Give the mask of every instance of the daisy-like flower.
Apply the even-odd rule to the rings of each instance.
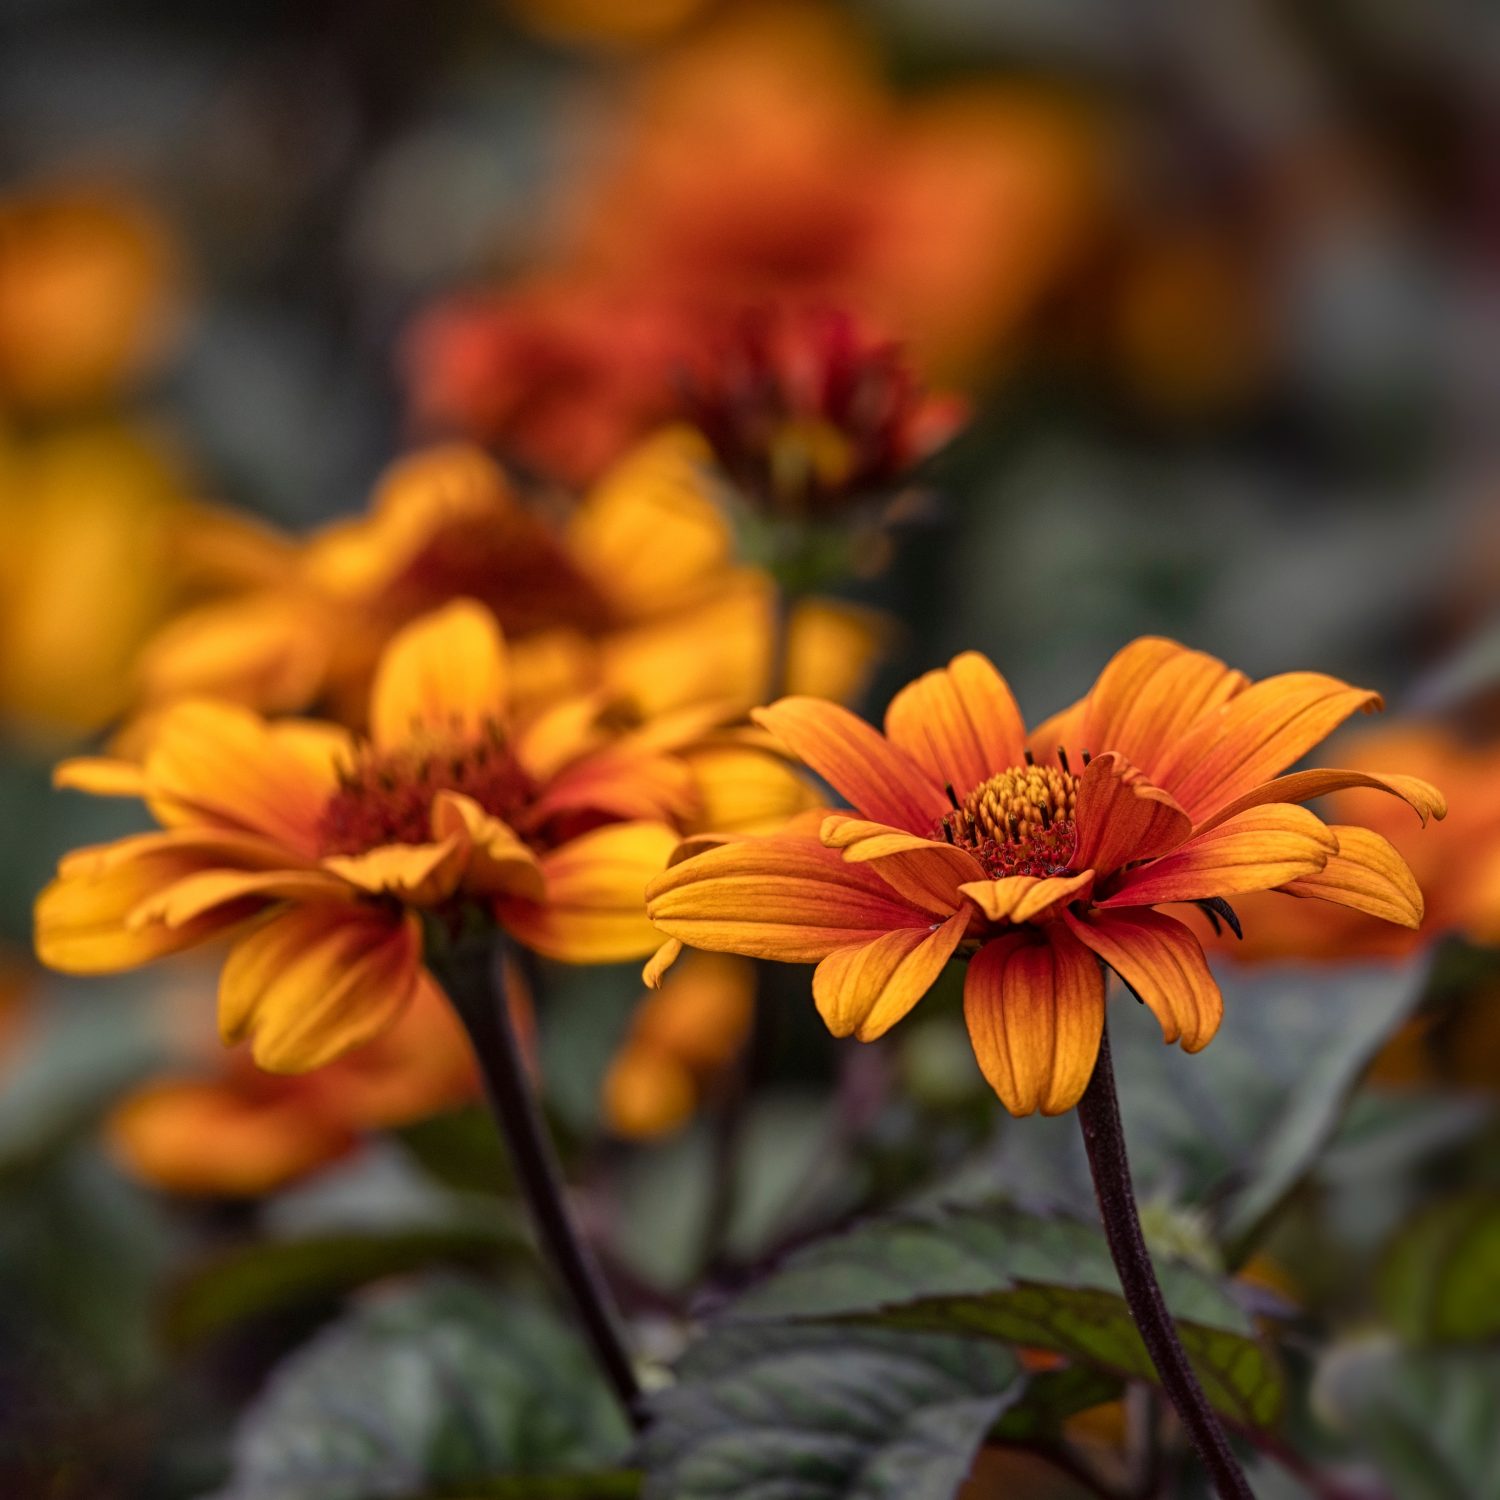
[[[803,815],[780,834],[695,850],[651,883],[647,911],[671,940],[647,969],[655,980],[682,945],[816,965],[812,994],[832,1032],[873,1040],[908,1013],[955,954],[970,954],[963,995],[968,1029],[983,1073],[1012,1114],[1059,1113],[1077,1104],[1094,1070],[1104,1019],[1104,966],[1114,971],[1157,1016],[1166,1039],[1194,1052],[1208,1044],[1220,1023],[1223,1002],[1193,931],[1159,906],[1195,902],[1234,922],[1227,898],[1262,889],[1320,898],[1411,927],[1421,923],[1422,894],[1389,841],[1359,826],[1330,826],[1298,803],[1346,787],[1378,788],[1406,800],[1424,820],[1447,811],[1439,791],[1415,777],[1358,770],[1285,771],[1353,712],[1381,707],[1380,696],[1317,673],[1289,673],[1254,683],[1217,660],[1164,639],[1144,638],[1118,652],[1085,698],[1028,733],[1006,682],[986,658],[970,652],[907,686],[889,706],[884,735],[833,703],[790,697],[756,713],[757,720],[852,804],[852,811]]]
[[[126,969],[224,935],[233,940],[220,981],[220,1028],[227,1041],[249,1036],[256,1061],[270,1072],[309,1070],[389,1029],[430,976],[423,964],[423,913],[453,929],[480,914],[538,953],[572,962],[611,962],[648,953],[656,940],[643,912],[643,890],[676,845],[682,820],[696,811],[717,818],[680,748],[694,748],[711,716],[705,711],[658,719],[625,733],[612,732],[598,698],[567,699],[528,721],[509,712],[504,638],[486,608],[461,600],[404,628],[390,643],[374,676],[367,740],[311,720],[270,722],[239,706],[201,701],[176,705],[155,722],[143,761],[81,760],[59,767],[60,785],[143,799],[162,829],[71,854],[37,904],[35,943],[44,962],[80,974]],[[762,757],[771,779],[753,796],[740,784],[757,776],[754,747],[721,750],[738,766],[736,802],[763,818],[790,772]]]

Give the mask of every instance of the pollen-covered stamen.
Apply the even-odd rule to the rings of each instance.
[[[1049,877],[1067,872],[1077,844],[1075,821],[1078,778],[1053,766],[1025,764],[997,774],[973,790],[935,825],[934,836],[969,850],[993,879],[1019,875]]]
[[[461,793],[498,818],[508,822],[535,796],[535,785],[497,729],[490,729],[481,739],[432,743],[381,754],[365,746],[353,767],[341,773],[339,787],[326,804],[318,827],[322,855],[354,855],[388,844],[419,844],[432,841],[431,819],[433,799],[440,790]]]

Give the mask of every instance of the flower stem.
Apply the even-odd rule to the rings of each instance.
[[[1253,1500],[1253,1495],[1222,1428],[1191,1367],[1167,1309],[1144,1241],[1132,1185],[1114,1078],[1107,1024],[1092,1078],[1077,1108],[1104,1229],[1127,1303],[1160,1379],[1219,1495],[1226,1500]]]
[[[489,935],[462,938],[435,958],[434,969],[467,1032],[481,1072],[487,1103],[504,1137],[539,1240],[565,1286],[598,1363],[637,1431],[644,1425],[640,1388],[621,1333],[621,1321],[595,1259],[579,1234],[566,1204],[563,1176],[522,1055],[507,1003],[501,966],[503,940]]]

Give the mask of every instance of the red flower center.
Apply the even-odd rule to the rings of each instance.
[[[367,749],[353,768],[341,775],[339,787],[325,806],[319,828],[322,855],[354,855],[388,844],[420,844],[432,841],[431,815],[433,798],[440,790],[465,794],[491,815],[510,823],[535,795],[536,786],[499,733],[493,730],[479,741],[401,750],[383,755]]]
[[[1025,875],[1046,878],[1067,872],[1077,844],[1075,819],[1078,778],[1056,767],[1027,765],[1011,768],[992,777],[969,792],[962,802],[936,822],[932,836],[971,851],[991,878]]]

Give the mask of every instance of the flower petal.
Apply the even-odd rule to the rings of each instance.
[[[280,870],[253,872],[216,869],[193,873],[150,894],[125,915],[126,926],[137,931],[159,923],[171,928],[180,928],[225,906],[252,900],[263,904],[284,901],[337,901],[354,899],[353,893],[336,875],[320,870]]]
[[[1317,897],[1408,928],[1419,928],[1424,914],[1424,900],[1417,882],[1402,856],[1383,836],[1361,826],[1331,825],[1330,830],[1338,839],[1338,850],[1321,870],[1282,885],[1279,889],[1296,896]]]
[[[1056,877],[1014,876],[968,883],[959,888],[990,921],[1009,921],[1018,925],[1035,919],[1060,902],[1066,902],[1089,889],[1095,880],[1095,872],[1090,869],[1072,875]]]
[[[961,796],[999,772],[1022,763],[1025,746],[1024,723],[1008,684],[987,658],[974,651],[953,658],[947,668],[928,672],[900,691],[892,700],[885,718],[886,737],[909,754],[938,786],[951,784]]]
[[[560,770],[527,809],[526,829],[542,828],[549,820],[571,814],[597,814],[617,821],[679,821],[698,808],[698,793],[690,768],[680,758],[650,750],[617,745],[602,750]]]
[[[1012,1115],[1060,1113],[1075,1105],[1089,1082],[1097,1057],[1104,1019],[1103,981],[1095,956],[1057,923],[992,940],[970,962],[964,989],[964,1012],[974,1050],[984,1076]]]
[[[1170,794],[1151,783],[1135,765],[1118,753],[1108,752],[1094,757],[1079,778],[1075,818],[1079,836],[1072,863],[1093,868],[1101,878],[1133,860],[1157,857],[1187,840],[1192,831],[1191,820]]]
[[[142,768],[134,762],[106,757],[74,757],[58,764],[52,772],[52,784],[55,788],[76,790],[99,796],[130,797],[143,798],[148,791]]]
[[[548,957],[574,963],[606,963],[647,956],[660,944],[660,935],[647,919],[645,899],[648,882],[663,870],[677,843],[677,835],[669,825],[649,821],[608,825],[577,837],[541,857],[546,899],[537,902],[507,895],[496,902],[499,921],[523,944]]]
[[[908,901],[944,919],[963,905],[962,884],[984,879],[983,868],[970,852],[949,844],[836,813],[824,818],[820,835],[825,846],[842,850],[848,863],[870,864],[876,874]]]
[[[1027,739],[1027,746],[1037,764],[1050,764],[1056,762],[1059,749],[1070,750],[1081,757],[1083,720],[1088,706],[1088,698],[1083,698],[1055,714],[1033,729]]]
[[[931,928],[931,914],[900,900],[887,885],[864,867],[845,863],[838,851],[825,849],[813,834],[791,833],[736,841],[711,849],[673,866],[650,884],[647,913],[662,931],[694,947],[790,962],[818,962],[839,948],[870,942],[897,928]]]
[[[460,599],[406,626],[391,639],[381,657],[372,686],[370,716],[372,739],[383,750],[409,743],[413,736],[475,737],[505,713],[507,694],[505,644],[492,614],[476,601]]]
[[[701,745],[682,753],[696,786],[701,803],[692,824],[703,831],[728,831],[743,834],[773,833],[793,815],[819,805],[819,797],[801,771],[768,746],[735,739]]]
[[[435,905],[451,896],[460,882],[471,847],[467,834],[453,831],[439,841],[421,844],[386,844],[356,855],[329,856],[322,862],[326,869],[358,889],[377,895],[389,895],[409,904],[420,906]]]
[[[1145,909],[1116,913],[1095,912],[1082,921],[1065,911],[1062,916],[1074,935],[1117,973],[1158,1018],[1167,1044],[1180,1040],[1185,1051],[1197,1052],[1211,1040],[1222,1020],[1223,1002],[1198,940],[1185,925],[1167,914]]]
[[[862,720],[840,706],[818,699],[793,697],[755,711],[751,716],[851,803],[866,818],[926,836],[950,805],[943,791],[906,751],[895,745]]]
[[[820,1014],[834,1036],[855,1035],[860,1041],[873,1041],[904,1017],[933,984],[955,950],[964,933],[967,917],[961,912],[936,927],[898,929],[868,943],[838,949],[820,962],[813,976],[813,996]]]
[[[1103,907],[1153,905],[1162,902],[1191,901],[1240,892],[1270,889],[1321,870],[1338,849],[1337,839],[1315,815],[1300,807],[1274,804],[1252,808],[1197,836],[1160,859],[1126,872],[1115,893],[1097,903]]]
[[[1143,637],[1122,648],[1102,671],[1087,699],[1077,750],[1087,749],[1097,756],[1111,750],[1119,753],[1154,781],[1161,780],[1154,768],[1167,750],[1204,714],[1217,709],[1244,689],[1249,679],[1215,658],[1161,637]]]
[[[1200,825],[1199,831],[1212,827],[1243,810],[1267,803],[1299,804],[1320,796],[1351,788],[1368,788],[1387,792],[1404,800],[1416,811],[1424,827],[1430,817],[1442,821],[1447,815],[1447,803],[1442,793],[1430,783],[1415,776],[1344,769],[1320,769],[1292,773],[1261,783],[1216,811]]]
[[[1218,707],[1201,715],[1149,768],[1154,780],[1169,789],[1197,823],[1297,761],[1356,711],[1372,711],[1383,705],[1379,694],[1352,686],[1321,673],[1286,673],[1254,683]]]
[[[672,938],[661,945],[648,961],[643,970],[643,981],[651,989],[659,989],[668,971],[682,954],[684,946],[680,940]]]
[[[226,1043],[250,1036],[255,1062],[271,1073],[307,1072],[374,1038],[394,1023],[413,997],[422,972],[420,927],[414,914],[395,915],[367,905],[330,903],[293,907],[240,940],[228,955],[220,980],[219,1022]]]
[[[541,901],[546,885],[537,856],[503,821],[485,812],[474,800],[457,792],[441,791],[434,796],[432,815],[433,833],[443,841],[462,832],[470,845],[468,862],[463,872],[464,889],[483,896],[513,895]]]

